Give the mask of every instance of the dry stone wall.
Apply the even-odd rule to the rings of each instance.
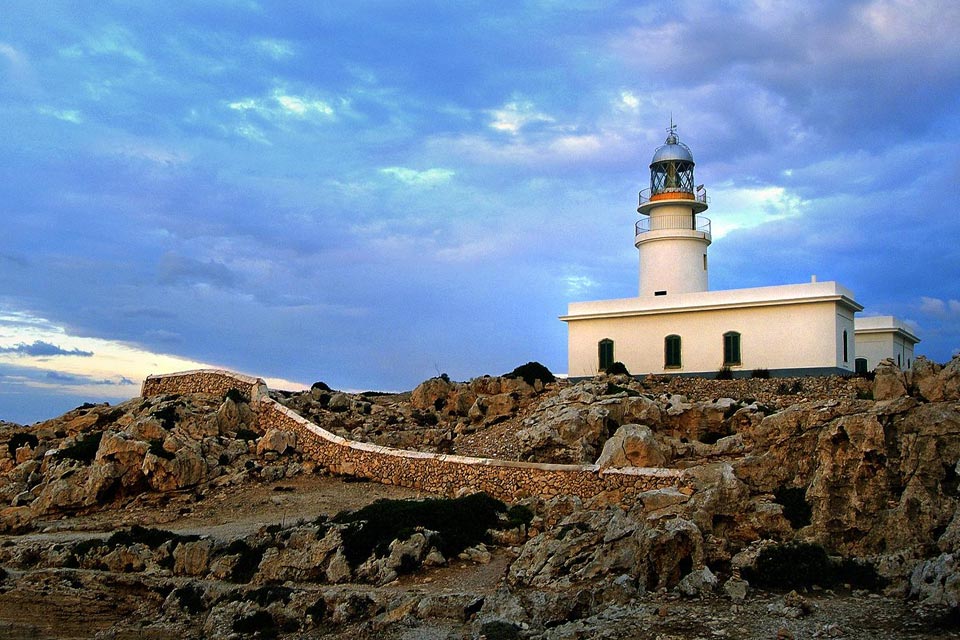
[[[279,429],[296,433],[301,448],[311,459],[332,472],[447,495],[484,491],[495,497],[509,501],[529,496],[548,498],[560,495],[569,495],[627,506],[636,502],[643,492],[670,488],[692,493],[692,483],[681,471],[661,468],[632,468],[602,469],[595,465],[564,465],[529,463],[402,450],[344,439],[321,428],[269,397],[263,380],[217,370],[204,370],[150,377],[144,382],[143,395],[201,392],[220,394],[234,388],[249,393],[261,429]]]

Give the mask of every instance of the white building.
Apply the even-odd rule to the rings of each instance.
[[[656,150],[650,166],[650,188],[640,192],[638,212],[642,215],[635,229],[635,245],[640,253],[639,296],[635,298],[571,303],[563,319],[568,325],[568,375],[574,378],[594,375],[618,360],[633,374],[712,374],[724,367],[745,376],[760,368],[775,375],[853,374],[861,341],[861,322],[870,318],[854,320],[855,313],[863,309],[848,289],[834,282],[818,282],[709,292],[707,248],[712,242],[710,220],[700,214],[709,208],[704,185],[695,185],[693,155],[671,126],[666,142]],[[875,326],[864,325],[864,345],[870,344],[866,365],[872,368],[880,358],[900,355],[903,367],[909,366],[917,338],[892,317],[886,317]]]
[[[911,367],[914,357],[914,347],[920,340],[904,323],[892,316],[869,316],[855,318],[855,344],[856,352],[855,367],[858,372],[872,371],[882,359],[889,358],[896,362],[903,370]]]

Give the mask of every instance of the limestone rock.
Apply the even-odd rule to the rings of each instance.
[[[202,539],[194,541],[181,543],[173,551],[174,564],[173,571],[174,575],[197,576],[205,574],[209,567],[212,545],[212,541]]]
[[[276,429],[268,429],[264,436],[259,439],[257,446],[257,455],[261,456],[266,452],[272,451],[282,455],[282,454],[296,449],[297,438],[295,432]]]
[[[708,567],[701,567],[703,568],[692,571],[682,578],[677,585],[677,590],[682,594],[689,597],[694,597],[708,594],[713,592],[716,588],[718,584],[718,580]]]
[[[873,390],[873,398],[876,400],[888,400],[908,395],[906,377],[893,360],[888,358],[881,361],[875,370],[875,376]]]
[[[910,596],[917,598],[927,605],[943,606],[955,609],[960,605],[960,573],[957,560],[954,554],[943,554],[918,564],[910,577]]]
[[[604,443],[602,452],[596,463],[601,467],[664,467],[668,461],[668,454],[657,440],[649,426],[644,425],[630,424],[619,427],[614,435]]]

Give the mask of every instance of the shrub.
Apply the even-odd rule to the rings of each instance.
[[[36,448],[39,442],[38,437],[30,433],[20,432],[12,435],[8,443],[8,449],[11,457],[15,457],[17,449],[24,445],[28,445],[32,448]]]
[[[194,541],[200,538],[195,535],[185,536],[166,530],[150,528],[134,524],[129,530],[116,532],[107,539],[106,544],[111,547],[124,546],[140,543],[154,550],[170,540],[177,543]]]
[[[311,390],[327,391],[328,392],[332,390],[328,385],[321,381],[317,381],[311,386]]]
[[[278,634],[277,624],[270,613],[266,611],[258,611],[251,614],[236,617],[232,624],[232,630],[236,633],[248,635],[258,634],[256,637],[265,638],[276,638]]]
[[[758,368],[751,371],[751,377],[755,379],[770,379],[770,371],[765,368]]]
[[[245,594],[244,600],[255,603],[262,607],[266,607],[275,602],[289,603],[294,589],[285,586],[273,585],[268,585],[250,591]]]
[[[528,384],[533,386],[538,379],[545,384],[554,382],[555,378],[548,368],[538,362],[529,362],[516,368],[512,372],[502,375],[506,378],[518,378],[522,379]]]
[[[327,606],[324,599],[320,597],[314,604],[307,607],[305,613],[311,617],[314,624],[320,623],[326,618],[327,612]]]
[[[203,599],[204,592],[202,588],[192,584],[189,584],[176,589],[172,592],[176,598],[180,608],[193,615],[203,612],[206,608]]]
[[[177,405],[174,404],[170,404],[161,408],[154,413],[154,416],[160,421],[161,427],[166,430],[170,430],[174,428],[179,417],[177,411]]]
[[[728,366],[724,365],[718,371],[715,375],[715,380],[729,380],[733,379],[733,372]]]
[[[805,494],[806,490],[803,488],[781,487],[775,491],[775,501],[783,507],[783,515],[790,523],[792,528],[799,529],[811,523],[812,509],[805,499]]]
[[[789,384],[786,382],[781,382],[777,388],[777,393],[781,395],[795,395],[803,391],[803,387],[802,383],[799,379],[795,379]]]
[[[508,622],[499,620],[495,620],[484,623],[481,627],[480,635],[488,640],[519,640],[520,636],[519,627],[515,624]]]
[[[163,445],[164,441],[161,439],[154,439],[149,442],[149,452],[156,456],[167,460],[171,460],[175,458],[175,454],[165,449]]]
[[[237,430],[236,439],[241,440],[250,441],[254,441],[260,436],[255,432],[245,428],[241,428]]]
[[[869,389],[856,389],[856,398],[860,400],[874,400],[873,390],[868,388]]]
[[[249,402],[249,397],[245,394],[239,390],[235,388],[230,388],[227,392],[224,397],[225,400],[230,400],[237,404]]]
[[[839,584],[848,585],[852,588],[875,589],[883,587],[887,582],[877,574],[873,565],[856,559],[846,558],[836,562],[832,561],[820,545],[800,542],[773,546],[762,549],[753,568],[744,568],[743,577],[756,587],[778,590],[784,590],[810,587],[814,585],[829,587]]]
[[[250,547],[244,540],[234,540],[225,550],[225,554],[230,555],[237,555],[238,559],[233,568],[230,575],[229,580],[238,583],[249,583],[257,571],[265,550],[264,547]]]
[[[455,556],[465,549],[486,539],[488,530],[498,524],[500,514],[506,511],[506,505],[482,492],[455,499],[430,499],[418,501],[388,500],[379,500],[357,511],[340,513],[334,518],[333,522],[350,525],[341,532],[345,556],[352,567],[356,567],[375,552],[384,556],[391,541],[408,537],[416,529],[421,527],[438,533],[437,547],[445,557]]]
[[[97,432],[77,439],[75,443],[71,446],[58,450],[56,455],[60,458],[76,460],[86,464],[91,463],[94,459],[103,436],[103,432]]]
[[[613,375],[631,375],[626,367],[622,362],[617,361],[612,363],[604,370],[606,374]]]
[[[534,512],[528,507],[524,505],[513,505],[507,511],[507,516],[512,527],[517,527],[521,525],[529,525],[534,517]]]
[[[766,547],[760,553],[753,568],[744,568],[743,576],[752,585],[762,588],[784,590],[810,587],[814,585],[827,586],[833,584],[834,574],[832,565],[824,549],[820,545],[808,543],[789,543]]]

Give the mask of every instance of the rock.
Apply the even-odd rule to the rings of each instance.
[[[151,487],[155,490],[163,492],[180,489],[198,484],[206,476],[207,466],[205,461],[196,451],[188,447],[181,447],[174,455],[172,459],[161,457],[149,452],[144,457],[142,468],[143,473]]]
[[[749,583],[745,580],[736,577],[732,577],[724,583],[723,588],[724,594],[734,602],[742,602],[745,600],[749,587]]]
[[[297,441],[296,434],[290,431],[275,429],[268,429],[266,433],[260,438],[257,444],[257,454],[262,456],[267,452],[275,452],[281,455],[289,451],[295,450]]]
[[[434,377],[423,382],[415,388],[411,394],[410,403],[412,407],[422,410],[439,410],[445,407],[448,402],[448,397],[454,389],[454,385],[448,378],[442,377]]]
[[[682,594],[689,597],[693,597],[705,595],[713,592],[718,584],[718,579],[707,566],[700,569],[692,571],[682,578],[677,586],[677,590]]]
[[[123,487],[132,487],[140,483],[143,478],[142,467],[144,458],[150,447],[148,443],[134,438],[122,432],[118,433],[108,430],[103,433],[103,435],[93,463],[102,465],[110,461],[116,465],[111,468],[110,476],[117,479]]]
[[[205,574],[209,567],[210,557],[212,546],[212,541],[203,539],[194,541],[181,543],[173,550],[174,565],[173,570],[174,575],[197,576]]]
[[[341,393],[336,393],[331,396],[327,406],[330,411],[339,412],[349,411],[353,404],[353,399],[347,394],[340,392]]]
[[[656,439],[650,427],[644,425],[630,424],[619,427],[613,436],[604,443],[602,452],[596,462],[601,468],[616,467],[664,467],[668,461],[668,454]]]
[[[958,572],[958,563],[954,554],[942,554],[934,558],[919,563],[910,576],[909,583],[910,596],[919,599],[923,604],[948,607],[956,610],[960,604],[960,572]]]
[[[938,377],[943,367],[923,356],[918,356],[914,361],[910,371],[910,385],[920,397],[931,402],[944,401],[943,385]]]
[[[906,379],[904,374],[892,359],[888,358],[881,361],[875,370],[875,374],[873,390],[873,399],[878,401],[894,399],[908,395]]]

